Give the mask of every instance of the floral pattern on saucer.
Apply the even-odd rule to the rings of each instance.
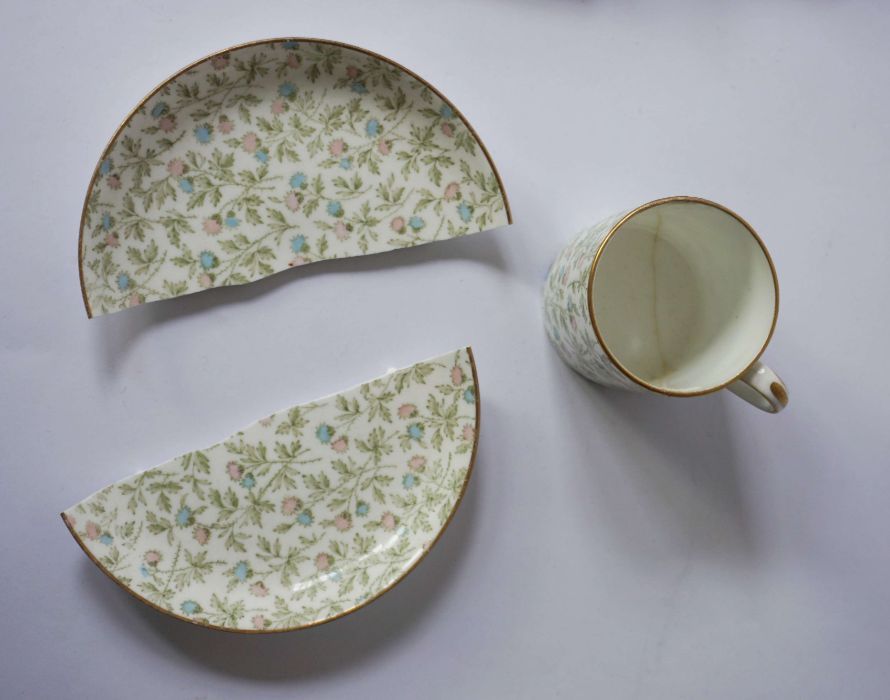
[[[471,473],[478,434],[478,391],[471,351],[467,348],[389,374],[348,391],[271,415],[213,447],[191,453],[111,485],[63,513],[63,518],[80,545],[101,569],[135,596],[166,613],[203,625],[235,631],[279,631],[309,626],[338,617],[378,597],[408,573],[436,541],[454,513]]]
[[[380,252],[474,233],[509,223],[508,206],[496,172],[481,143],[456,109],[418,78],[385,59],[353,47],[316,40],[286,40],[246,45],[205,59],[162,85],[132,113],[102,156],[88,194],[81,226],[81,280],[88,313],[98,315],[214,287],[246,283],[288,268],[322,260]]]

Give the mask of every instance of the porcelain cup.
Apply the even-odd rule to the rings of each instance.
[[[779,293],[775,267],[763,242],[747,221],[720,204],[695,197],[681,196],[656,200],[607,219],[581,232],[559,255],[550,269],[544,293],[546,331],[561,357],[580,374],[599,383],[628,390],[649,391],[676,397],[700,396],[725,388],[766,412],[777,413],[788,404],[788,390],[779,376],[759,360],[772,336],[777,320]]]

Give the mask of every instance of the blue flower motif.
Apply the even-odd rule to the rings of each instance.
[[[100,165],[100,173],[103,175],[107,175],[111,171],[112,167],[112,163],[111,159],[105,158],[107,159],[103,159]]]
[[[299,253],[303,252],[306,247],[306,240],[304,235],[298,235],[291,239],[291,247],[294,253]]]
[[[205,144],[210,142],[211,138],[211,131],[209,127],[205,125],[199,126],[194,129],[194,133],[196,138],[199,143]]]
[[[304,526],[308,526],[311,525],[314,519],[311,512],[308,510],[303,510],[297,517],[297,522]]]
[[[466,223],[470,221],[472,216],[473,211],[471,207],[465,202],[461,202],[458,206],[458,212],[460,219]]]
[[[416,483],[416,477],[412,474],[409,473],[404,476],[402,482],[404,487],[408,489],[413,488]]]
[[[327,578],[333,581],[340,581],[342,577],[341,573],[338,571],[331,571],[327,576]]]
[[[191,524],[192,518],[192,512],[190,508],[184,505],[176,514],[175,519],[178,525],[185,527]]]
[[[140,567],[140,571],[141,575],[145,578],[147,578],[151,575],[146,565],[143,563]]]
[[[334,431],[328,424],[323,424],[317,429],[316,434],[317,437],[322,443],[326,444],[330,442],[332,438]]]
[[[155,118],[159,118],[168,111],[168,107],[166,103],[162,101],[160,101],[152,108],[151,112],[151,116]]]
[[[278,89],[279,95],[283,97],[289,97],[295,93],[296,89],[293,83],[289,82],[285,82],[280,85]]]
[[[131,283],[131,279],[129,277],[126,273],[120,273],[117,278],[117,285],[119,290],[123,291],[129,288]]]
[[[100,542],[105,545],[110,545],[113,541],[113,537],[107,533],[103,533],[99,538]]]
[[[369,504],[365,502],[361,501],[362,502],[357,503],[356,510],[356,514],[360,516],[364,516],[368,514],[369,510]]]
[[[293,49],[298,48],[299,44],[299,42],[292,40],[287,40],[289,41],[285,41],[282,45],[285,49]]]
[[[366,132],[370,137],[374,137],[378,135],[380,130],[380,125],[378,119],[372,119],[367,122],[366,128]]]
[[[254,477],[252,474],[248,474],[243,477],[240,483],[242,487],[247,488],[245,489],[250,489],[254,487],[256,482]]]
[[[240,224],[240,220],[234,215],[228,215],[224,221],[225,226],[229,228],[236,228]]]
[[[338,216],[342,215],[343,211],[342,205],[339,201],[333,200],[328,203],[327,208],[327,212],[332,216]]]
[[[351,168],[352,162],[351,158],[347,157],[343,157],[339,162],[340,168],[347,170]]]
[[[407,431],[409,438],[419,441],[423,436],[424,429],[422,424],[418,423],[413,423],[408,427]]]
[[[217,265],[217,260],[216,256],[212,253],[208,251],[202,251],[199,258],[202,269],[209,270]]]
[[[466,402],[471,404],[475,402],[476,399],[474,387],[469,387],[463,392],[463,397]]]
[[[295,189],[299,189],[306,181],[306,176],[303,172],[298,172],[291,177],[290,182],[291,187]]]
[[[269,152],[265,149],[258,149],[255,154],[255,158],[262,163],[267,163],[269,158]]]
[[[101,225],[104,230],[109,230],[111,227],[111,219],[110,214],[104,213],[102,216]]]
[[[191,181],[187,178],[181,178],[178,183],[181,190],[187,193],[193,193],[193,185]]]
[[[363,94],[367,93],[367,89],[364,83],[357,81],[353,82],[351,87],[352,91],[359,94]]]
[[[440,108],[440,114],[442,118],[447,119],[451,119],[454,117],[454,113],[452,109],[449,105],[445,104]]]
[[[241,561],[237,563],[234,569],[234,576],[241,581],[245,581],[248,576],[249,569],[248,565],[246,561]]]
[[[420,230],[425,226],[425,222],[423,218],[415,215],[410,218],[408,224],[415,232]]]
[[[182,603],[180,607],[181,611],[187,615],[192,615],[202,610],[201,606],[196,602],[192,600],[187,600]]]

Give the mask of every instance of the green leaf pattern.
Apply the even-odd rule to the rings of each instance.
[[[94,316],[213,287],[248,283],[292,266],[413,246],[477,232],[509,223],[506,202],[492,163],[458,112],[420,80],[387,61],[357,49],[314,41],[283,41],[250,45],[208,58],[167,83],[138,107],[103,155],[87,198],[81,233],[81,271],[85,298]]]
[[[550,267],[544,293],[545,328],[551,341],[564,361],[581,374],[602,383],[630,390],[640,390],[639,386],[626,377],[611,361],[599,342],[590,319],[588,304],[588,282],[595,255],[609,231],[625,214],[621,214],[601,222],[580,232],[576,237],[559,255]]]
[[[271,415],[217,445],[185,455],[103,489],[63,514],[82,546],[114,578],[144,600],[172,614],[198,623],[233,629],[266,631],[304,626],[331,618],[367,602],[406,574],[431,545],[457,505],[468,477],[477,436],[477,391],[470,352],[467,348],[391,373],[348,391]]]

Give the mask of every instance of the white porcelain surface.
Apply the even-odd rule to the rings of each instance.
[[[743,374],[758,358],[771,337],[778,311],[778,288],[770,257],[752,228],[726,208],[698,198],[678,197],[661,199],[607,219],[581,232],[552,264],[544,290],[545,328],[562,359],[584,376],[607,385],[633,390],[640,388],[680,396],[697,395],[717,390],[734,381],[745,382]],[[788,404],[787,390],[777,376],[763,394],[757,386],[734,393],[767,411],[778,412]]]
[[[605,345],[628,371],[656,387],[670,391],[699,392],[720,385],[746,368],[759,354],[772,330],[778,291],[765,252],[743,224],[727,213],[704,203],[675,201],[649,208],[627,219],[605,245],[594,273],[592,296],[593,312]]]

